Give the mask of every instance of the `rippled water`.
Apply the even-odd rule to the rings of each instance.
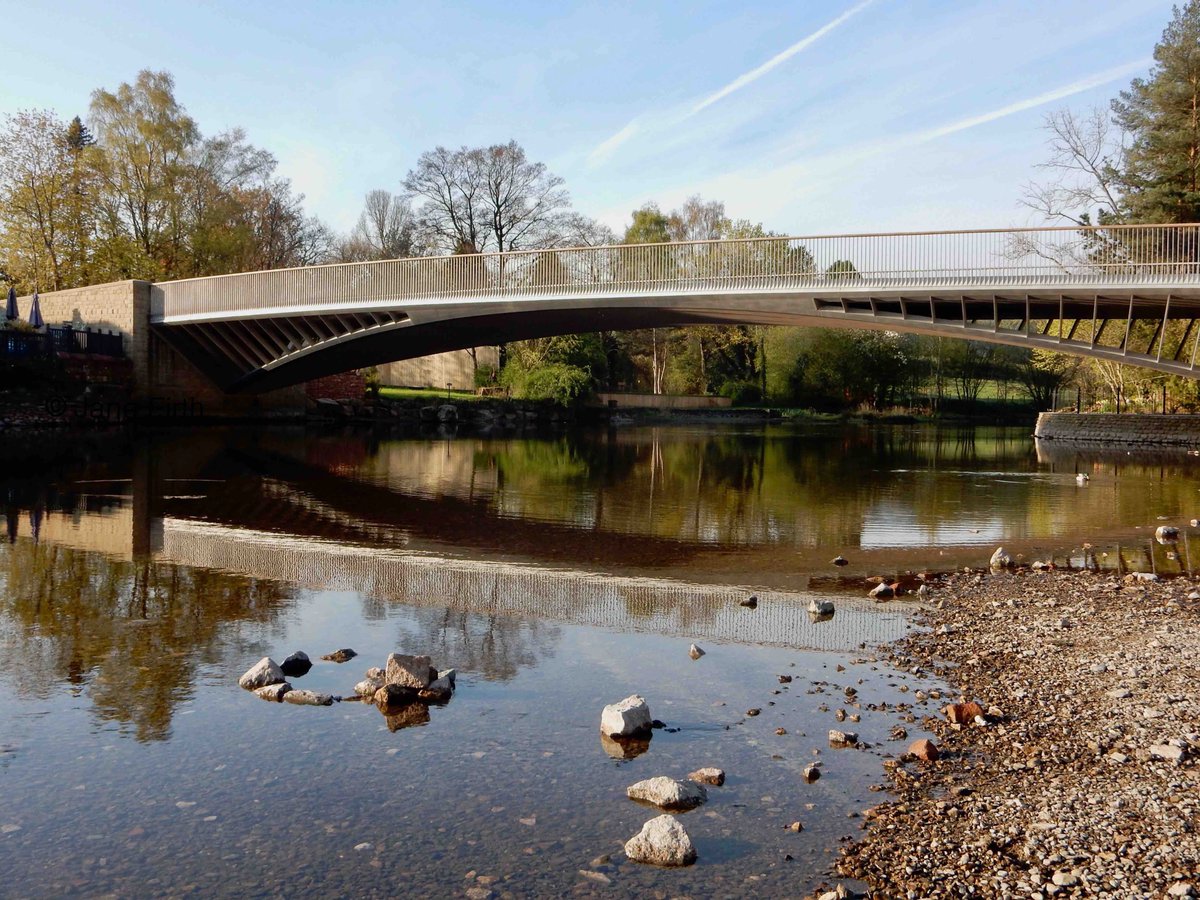
[[[413,437],[238,431],[12,440],[1,449],[8,536],[0,557],[0,895],[458,895],[471,887],[524,896],[582,893],[740,895],[750,890],[802,893],[826,876],[840,839],[857,832],[856,814],[879,800],[880,758],[901,748],[885,739],[902,714],[867,707],[905,700],[901,677],[872,665],[864,649],[908,628],[904,605],[866,603],[866,575],[984,563],[997,542],[1029,557],[1174,571],[1191,566],[1188,527],[1200,486],[1198,460],[1182,454],[1048,453],[1020,430],[851,429],[644,429],[545,438]],[[295,685],[342,694],[392,650],[427,654],[462,673],[454,700],[411,728],[357,702],[316,709],[264,703],[236,687],[237,676],[262,655],[321,654],[345,645],[361,655],[345,665],[321,661]],[[624,862],[619,848],[654,812],[624,798],[625,786],[658,773],[680,777],[703,764],[725,767],[730,781],[683,820],[701,852],[698,866],[671,873]],[[596,730],[601,707],[637,690],[666,724],[637,758],[613,759]],[[830,751],[824,739],[839,706],[858,713],[868,750]],[[1172,549],[1149,538],[1163,521],[1184,525],[1185,541]],[[834,619],[814,622],[805,609],[812,596],[836,598]],[[807,785],[798,775],[808,760],[822,759],[824,778]],[[857,688],[861,710],[846,705],[844,687]],[[696,662],[686,652],[693,640],[708,652]],[[738,605],[752,591],[761,599],[754,611]],[[844,570],[828,562],[838,552],[852,560]]]

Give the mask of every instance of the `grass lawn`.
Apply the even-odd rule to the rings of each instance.
[[[380,391],[381,398],[392,400],[422,400],[430,402],[449,399],[457,401],[477,401],[483,399],[472,392],[462,391],[448,391],[444,389],[383,386]]]

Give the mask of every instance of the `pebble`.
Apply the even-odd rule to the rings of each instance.
[[[1015,572],[978,579],[973,573],[940,575],[937,595],[948,600],[945,611],[925,608],[916,613],[918,629],[877,652],[898,674],[922,670],[952,702],[943,716],[923,719],[948,765],[883,760],[897,799],[868,811],[871,827],[842,848],[836,871],[866,883],[876,896],[919,898],[995,897],[1016,900],[1078,897],[1185,897],[1194,892],[1185,880],[1200,852],[1200,769],[1191,758],[1200,750],[1200,730],[1192,712],[1200,706],[1194,663],[1200,656],[1200,630],[1194,629],[1195,608],[1167,602],[1193,589],[1176,579],[1121,578],[1110,571],[1090,572],[1048,567],[1038,574]],[[901,703],[894,711],[903,722],[915,721],[918,710]],[[991,695],[1000,703],[971,709],[971,698]],[[953,642],[935,633],[949,623],[957,630]]]

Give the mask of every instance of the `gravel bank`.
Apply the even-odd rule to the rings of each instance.
[[[951,725],[940,709],[946,700],[917,703],[943,754],[937,762],[891,761],[885,764],[898,799],[869,811],[863,839],[842,849],[841,874],[867,881],[874,897],[1134,897],[1200,896],[1200,600],[1187,599],[1197,585],[1185,578],[1159,583],[1101,574],[1055,571],[1013,573],[961,574],[934,581],[933,607],[918,616],[927,627],[887,648],[891,663],[903,671],[942,680],[988,711],[987,724]]]

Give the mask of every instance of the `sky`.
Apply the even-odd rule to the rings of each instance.
[[[565,180],[575,207],[621,231],[635,208],[652,201],[669,210],[693,194],[725,202],[727,213],[791,235],[1000,227],[1040,222],[1018,200],[1047,154],[1044,116],[1055,109],[1102,106],[1152,65],[1152,49],[1171,16],[1171,0],[748,0],[744,2],[473,2],[246,2],[242,0],[107,0],[103,3],[0,0],[0,113],[48,107],[64,118],[86,114],[91,91],[134,81],[140,68],[166,69],[176,78],[176,96],[207,135],[240,125],[253,143],[272,152],[311,210],[340,231],[353,227],[367,190],[395,190],[425,149],[516,141]]]

